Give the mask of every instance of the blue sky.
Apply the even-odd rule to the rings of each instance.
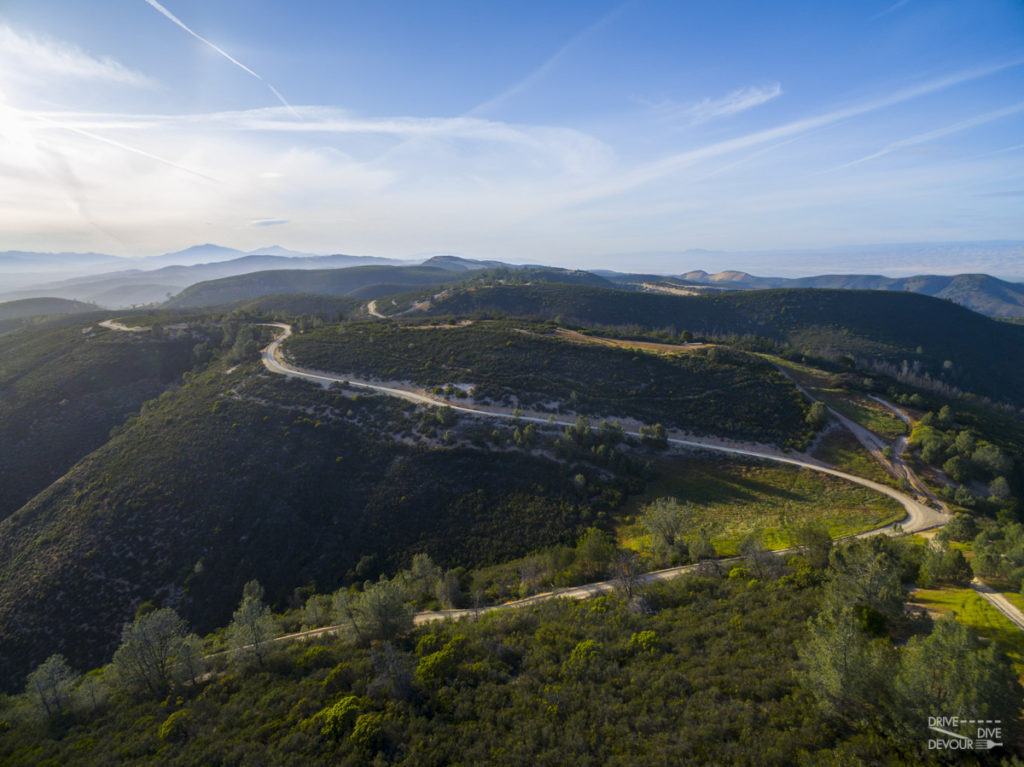
[[[676,271],[700,266],[672,254],[689,249],[764,251],[883,243],[1024,239],[1024,7],[1019,0],[808,2],[558,2],[554,3],[410,2],[307,2],[291,4],[227,0],[0,0],[0,250],[94,250],[125,255],[149,255],[208,241],[246,249],[277,243],[299,250],[402,256],[437,252],[567,265]]]

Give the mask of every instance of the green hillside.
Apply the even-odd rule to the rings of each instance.
[[[0,519],[6,517],[70,468],[79,459],[108,440],[110,430],[121,423],[145,401],[161,393],[193,365],[192,348],[203,339],[187,335],[154,339],[151,334],[135,335],[105,330],[79,317],[28,328],[0,336],[0,462]]]
[[[31,298],[0,303],[0,320],[10,320],[42,315],[73,314],[96,311],[97,307],[91,304],[59,298]]]
[[[675,296],[557,285],[500,286],[456,291],[432,304],[431,313],[465,315],[481,312],[517,316],[539,316],[581,325],[623,328],[686,330],[705,337],[763,337],[784,348],[833,359],[849,356],[857,366],[898,376],[911,383],[962,390],[1024,407],[1024,328],[992,320],[947,301],[909,293],[817,289],[741,291],[701,296]]]
[[[198,283],[187,288],[167,302],[167,307],[210,307],[268,295],[305,293],[338,296],[358,294],[359,298],[369,299],[411,290],[421,286],[438,284],[453,281],[452,271],[436,267],[402,267],[373,265],[338,269],[310,270],[282,270],[257,272]]]
[[[288,340],[284,348],[300,366],[386,380],[406,380],[427,387],[453,385],[472,386],[475,400],[553,412],[571,412],[602,418],[632,418],[683,430],[799,447],[809,441],[812,431],[805,421],[807,405],[798,391],[769,364],[755,357],[723,349],[701,349],[675,356],[639,354],[629,350],[578,344],[562,339],[548,326],[530,323],[479,322],[460,327],[421,327],[391,323],[372,322],[320,329]]]
[[[79,666],[101,662],[112,651],[122,624],[145,599],[175,607],[204,632],[227,621],[242,584],[256,576],[282,605],[296,587],[315,582],[329,587],[403,565],[414,551],[426,551],[446,566],[488,564],[519,556],[546,545],[575,540],[581,528],[619,505],[625,488],[619,475],[518,452],[440,445],[433,421],[423,421],[412,408],[385,397],[348,397],[256,371],[255,362],[227,374],[218,366],[151,401],[114,436],[0,525],[0,676],[6,689],[21,684],[25,672],[52,652],[63,652]]]

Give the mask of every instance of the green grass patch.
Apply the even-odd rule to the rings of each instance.
[[[894,487],[899,487],[897,480],[888,473],[848,430],[836,428],[821,438],[811,455],[816,458],[849,473]]]
[[[882,405],[864,396],[839,389],[815,388],[812,393],[836,411],[853,421],[882,437],[891,440],[908,433],[907,425]]]
[[[697,509],[696,526],[708,526],[719,555],[733,555],[745,535],[758,529],[763,530],[765,546],[775,549],[791,546],[791,531],[810,520],[819,519],[826,523],[832,535],[838,537],[868,530],[904,518],[904,508],[894,500],[837,478],[788,466],[742,462],[731,459],[690,456],[662,462],[661,478],[651,484],[643,495],[634,498],[626,506],[628,517],[619,528],[619,536],[624,545],[640,550],[650,544],[637,518],[644,505],[659,497],[673,497],[682,502],[691,502]]]
[[[968,587],[960,589],[918,589],[910,596],[914,602],[922,605],[931,611],[943,614],[954,613],[958,621],[976,631],[978,635],[994,642],[1002,648],[1010,658],[1018,674],[1024,676],[1024,633],[981,596]]]

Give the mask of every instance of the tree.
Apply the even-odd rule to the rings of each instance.
[[[195,634],[187,634],[179,646],[174,669],[174,676],[179,683],[188,683],[192,685],[198,684],[206,669],[206,659],[201,638]]]
[[[805,420],[810,425],[816,430],[823,428],[827,424],[829,416],[828,408],[821,401],[816,401],[811,406]]]
[[[956,435],[955,444],[956,449],[961,455],[968,456],[972,453],[976,445],[976,440],[973,434],[967,430],[963,430]]]
[[[277,634],[277,624],[269,608],[262,603],[263,589],[257,581],[253,580],[246,584],[243,590],[243,597],[239,606],[235,611],[228,627],[228,640],[231,647],[239,656],[255,658],[259,665],[264,665],[268,644]]]
[[[397,637],[412,629],[413,621],[413,612],[406,600],[405,590],[396,582],[381,576],[379,581],[370,585],[357,597],[353,606],[354,614],[360,635],[364,638],[389,640]]]
[[[803,557],[814,567],[823,568],[828,565],[830,553],[833,545],[833,541],[827,525],[818,520],[811,520],[799,527],[795,532],[793,538]]]
[[[617,551],[614,540],[605,532],[597,528],[591,527],[584,531],[578,541],[576,548],[576,560],[581,570],[586,577],[599,577],[605,574]]]
[[[862,608],[860,614],[865,627],[873,623],[873,617],[881,618],[884,624],[900,620],[903,615],[903,606],[906,600],[907,591],[901,580],[900,564],[887,549],[889,542],[879,540],[881,536],[854,542],[846,546],[834,549],[830,557],[831,577],[826,586],[826,603],[833,606],[844,605]]]
[[[671,560],[679,558],[686,553],[683,537],[693,520],[694,508],[690,503],[680,504],[675,498],[666,497],[657,499],[643,508],[639,521],[652,537],[653,549]]]
[[[55,717],[65,713],[69,710],[72,688],[79,675],[71,669],[63,655],[55,654],[48,658],[29,674],[26,680],[26,696],[30,704],[44,717]]]
[[[754,577],[761,579],[769,579],[777,577],[780,573],[782,564],[778,557],[773,553],[765,548],[761,530],[755,530],[744,537],[739,546],[740,553],[743,557],[746,566]]]
[[[937,584],[946,584],[960,586],[965,586],[970,583],[973,577],[972,569],[960,551],[949,547],[943,540],[939,545],[930,546],[925,553],[920,569],[919,584],[926,587]]]
[[[331,602],[331,598],[325,595],[317,594],[313,594],[308,597],[303,608],[303,623],[305,627],[314,628],[324,626],[330,621]]]
[[[402,572],[399,577],[406,592],[407,597],[412,600],[430,599],[442,574],[441,570],[426,553],[418,553],[413,556],[410,569]]]
[[[356,639],[361,639],[362,635],[356,616],[356,598],[348,588],[342,587],[333,593],[331,597],[332,620],[337,624],[347,625],[352,629],[353,635]]]
[[[952,518],[939,532],[935,537],[944,540],[963,542],[971,541],[977,535],[977,528],[974,519],[971,515],[961,512],[956,512]]]
[[[871,640],[860,630],[860,622],[852,608],[844,606],[823,611],[811,621],[808,640],[799,649],[799,656],[805,668],[805,683],[826,712],[856,720],[864,718],[878,701],[886,697],[888,671],[893,665],[891,647],[886,640]]]
[[[1016,722],[1023,692],[1010,662],[994,643],[983,647],[971,630],[950,615],[936,621],[931,633],[925,637],[912,637],[905,647],[894,683],[898,704],[897,709],[907,729],[924,734],[929,715],[958,716],[969,719],[1001,719],[1005,728]],[[1013,737],[1003,737],[1007,743]]]
[[[642,443],[656,449],[663,449],[667,447],[668,441],[667,432],[664,426],[659,423],[649,426],[645,425],[640,427],[639,432]]]
[[[1008,474],[1013,468],[1013,461],[997,447],[990,444],[983,444],[976,448],[971,457],[974,464],[989,475],[994,477]]]
[[[182,648],[187,628],[182,618],[171,608],[163,608],[147,612],[140,610],[133,621],[123,627],[120,645],[113,656],[112,663],[118,681],[123,688],[130,692],[161,697],[166,695],[171,686],[173,665]]]
[[[1004,476],[997,476],[989,483],[989,492],[991,497],[1000,501],[1009,498],[1011,494],[1011,489],[1007,480]]]
[[[943,463],[942,468],[945,473],[956,482],[964,482],[969,479],[970,471],[970,462],[960,455],[955,455]]]

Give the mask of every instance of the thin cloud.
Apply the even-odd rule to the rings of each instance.
[[[250,226],[261,227],[277,226],[289,223],[289,219],[275,218],[266,218],[264,219],[257,219],[250,222]]]
[[[777,82],[763,87],[752,86],[736,90],[718,99],[706,98],[690,105],[679,105],[672,103],[663,103],[654,105],[654,109],[670,120],[682,122],[689,125],[699,125],[720,118],[739,113],[758,106],[774,99],[782,94],[781,84]]]
[[[545,77],[558,63],[565,56],[582,41],[605,26],[622,13],[628,7],[634,3],[630,1],[622,4],[589,25],[564,44],[536,68],[520,80],[502,92],[478,105],[467,112],[465,116],[474,116],[491,110],[514,96],[526,91]]]
[[[881,18],[894,12],[907,5],[911,0],[897,0],[899,1],[872,16],[870,20],[874,20]]]
[[[73,125],[66,124],[37,113],[24,112],[17,110],[26,117],[37,120],[51,127],[78,135],[152,160],[165,165],[196,176],[212,182],[219,183],[218,179],[201,172],[152,153],[97,134]]]
[[[809,132],[972,81],[1021,65],[1024,59],[1015,59],[1001,64],[966,70],[897,91],[887,96],[749,134],[696,149],[671,155],[647,164],[603,187],[595,187],[587,192],[582,199],[592,199],[617,194],[654,181],[695,163]]]
[[[10,59],[10,64],[2,66],[5,75],[28,78],[53,75],[81,80],[101,81],[132,86],[149,87],[154,84],[152,80],[139,72],[129,69],[110,57],[96,57],[69,43],[22,34],[7,25],[0,25],[0,62]]]
[[[145,0],[145,2],[188,33],[211,48],[222,56],[265,85],[282,104],[291,111],[296,118],[301,119],[290,103],[286,101],[278,90],[261,76],[212,42],[197,33],[185,24],[156,0]]]
[[[840,166],[840,168],[850,167],[873,160],[903,149],[913,147],[935,139],[956,133],[1024,111],[1024,101],[1017,104],[960,121],[951,125],[894,142],[871,154]]]

